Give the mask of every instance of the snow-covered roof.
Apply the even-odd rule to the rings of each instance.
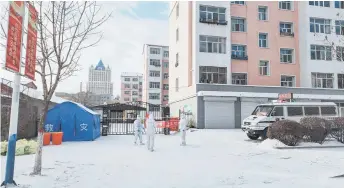
[[[79,103],[73,102],[74,101],[69,101],[67,102],[73,103],[77,105],[81,108],[90,113],[95,115],[99,115],[100,114],[96,112],[91,110],[92,109],[90,109]]]
[[[141,76],[142,78],[143,74],[142,73],[128,72],[122,72],[121,75],[123,77],[129,76],[132,77],[136,77],[137,75],[137,77]]]

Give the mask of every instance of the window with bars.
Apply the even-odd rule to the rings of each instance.
[[[150,71],[150,77],[160,77],[160,71]]]
[[[329,73],[311,73],[312,81],[312,87],[315,88],[333,88],[333,84],[334,80],[333,74]]]
[[[245,1],[231,1],[231,5],[232,4],[245,5]]]
[[[331,33],[331,21],[330,19],[316,18],[310,18],[310,32],[316,33],[320,33],[329,34]]]
[[[149,93],[149,99],[155,100],[159,100],[160,98],[160,93]]]
[[[344,47],[338,46],[336,46],[336,55],[337,61],[344,61]]]
[[[232,51],[231,55],[232,59],[237,59],[246,60],[248,59],[246,53],[247,55],[246,50],[246,45],[232,44]]]
[[[280,62],[285,63],[293,63],[293,49],[291,49],[281,48],[280,51]]]
[[[324,60],[331,61],[332,59],[332,53],[331,46],[314,45],[311,45],[311,60]]]
[[[280,85],[284,87],[295,87],[295,76],[281,75],[281,78]]]
[[[330,7],[330,1],[309,1],[309,5],[315,6],[326,7]]]
[[[293,29],[293,23],[285,22],[280,22],[280,35],[285,36],[294,36]]]
[[[344,20],[335,20],[335,30],[337,35],[344,35]]]
[[[259,33],[259,47],[262,48],[267,48],[268,46],[268,34],[266,33]]]
[[[150,54],[160,54],[160,49],[158,48],[151,47],[150,50]]]
[[[232,84],[237,85],[247,85],[247,74],[245,73],[232,73]]]
[[[160,61],[159,59],[150,59],[150,65],[154,66],[159,67],[161,66]]]
[[[199,80],[200,78],[199,82],[201,83],[220,84],[227,84],[227,68],[225,67],[221,67],[203,66],[199,66],[200,70],[199,75],[200,73]]]
[[[344,1],[335,1],[335,8],[344,9]]]
[[[200,48],[200,52],[215,53],[220,53],[225,54],[226,52],[226,39],[225,37],[211,36],[207,36],[201,35],[199,36]]]
[[[337,75],[338,81],[338,89],[344,89],[344,74],[339,74]]]
[[[226,17],[226,8],[221,7],[217,7],[211,6],[200,5],[200,22],[205,23],[212,23],[227,24]]]
[[[232,31],[237,32],[245,32],[246,30],[246,19],[244,18],[232,17],[231,20],[231,25]]]
[[[270,70],[269,61],[263,60],[262,59],[259,63],[259,74],[263,76],[267,76],[270,75]]]
[[[263,20],[264,21],[268,19],[268,7],[266,6],[258,6],[258,18],[259,20]]]
[[[159,89],[160,87],[160,82],[149,82],[149,88],[155,89]]]
[[[292,1],[279,1],[279,9],[284,10],[292,10]]]

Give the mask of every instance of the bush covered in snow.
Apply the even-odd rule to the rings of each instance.
[[[301,127],[302,125],[304,132],[304,138],[303,136],[304,141],[311,142],[313,142],[321,144],[325,141],[325,139],[329,134],[331,130],[331,126],[332,122],[328,120],[323,119],[318,117],[305,117],[300,120]]]
[[[36,141],[32,140],[21,139],[16,142],[16,148],[15,155],[18,156],[23,155],[34,154],[36,150],[37,146],[38,146]],[[7,145],[8,145],[7,141],[3,141],[2,143],[1,141],[1,155],[6,155],[7,151]]]
[[[330,133],[332,137],[336,139],[338,141],[342,143],[344,143],[344,117],[338,117],[332,120],[333,124],[331,133]]]
[[[294,146],[298,144],[302,138],[303,134],[303,130],[301,125],[298,122],[289,120],[280,120],[282,121],[277,121],[272,124],[268,129],[267,133],[267,137],[270,139],[276,139],[289,146]]]

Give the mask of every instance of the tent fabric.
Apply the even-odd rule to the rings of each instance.
[[[47,131],[54,131],[52,132],[63,131],[63,141],[92,141],[100,137],[100,115],[93,111],[78,103],[69,101],[65,102],[56,105],[48,111],[47,116],[45,122],[45,126],[51,129]]]

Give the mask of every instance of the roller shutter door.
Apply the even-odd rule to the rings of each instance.
[[[234,129],[235,127],[234,103],[234,102],[213,101],[206,101],[205,104],[205,128],[208,129]]]

